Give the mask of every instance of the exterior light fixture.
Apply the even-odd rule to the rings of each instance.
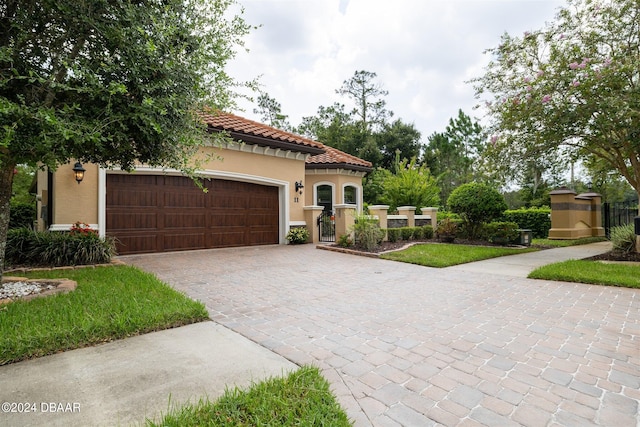
[[[304,188],[304,184],[303,186],[302,181],[296,181],[295,184],[295,192],[300,194],[301,195],[303,193],[302,190]]]
[[[76,162],[72,170],[73,170],[75,179],[79,185],[82,180],[83,180],[84,176],[85,170],[80,162]]]

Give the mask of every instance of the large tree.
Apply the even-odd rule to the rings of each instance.
[[[386,123],[387,119],[394,114],[386,109],[386,102],[384,98],[388,95],[388,91],[384,90],[382,85],[375,82],[377,73],[362,70],[355,72],[351,78],[344,81],[342,86],[335,92],[351,99],[355,105],[353,112],[357,117],[363,133],[368,135],[377,130]]]
[[[493,56],[484,76],[474,80],[478,97],[490,96],[486,104],[492,120],[493,135],[491,152],[498,161],[513,171],[519,168],[524,157],[529,159],[551,153],[558,157],[563,151],[575,156],[600,158],[611,168],[618,171],[640,195],[640,0],[569,0],[567,7],[560,9],[554,21],[542,29],[519,36],[504,35],[499,46],[488,51]]]
[[[380,166],[387,169],[392,169],[394,165],[398,152],[401,158],[409,159],[415,157],[419,157],[422,148],[421,137],[421,133],[416,129],[414,124],[408,124],[401,121],[401,119],[397,119],[390,124],[385,124],[382,128],[374,137],[381,155]]]
[[[235,82],[224,71],[225,64],[232,57],[249,29],[240,16],[230,16],[228,10],[234,0],[4,0],[0,5],[0,267],[3,263],[14,167],[18,164],[43,165],[52,169],[73,159],[130,170],[138,160],[150,165],[172,167],[192,173],[190,157],[206,138],[196,115],[204,103],[216,108],[227,108],[233,100]]]
[[[256,114],[260,114],[262,122],[281,130],[291,131],[292,127],[288,121],[288,115],[283,114],[281,104],[274,98],[270,97],[268,93],[263,92],[259,94],[257,101],[257,107],[252,111]]]
[[[472,119],[460,109],[456,118],[451,118],[444,132],[437,132],[429,136],[424,153],[424,161],[439,181],[441,190],[441,200],[446,201],[453,190],[460,185],[470,182],[479,177],[477,162],[486,142],[484,131],[480,124]]]

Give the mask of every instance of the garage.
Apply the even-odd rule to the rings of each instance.
[[[217,179],[203,180],[207,193],[195,186],[191,179],[179,176],[131,174],[108,174],[106,181],[106,234],[117,239],[118,254],[128,254],[273,244],[279,244],[279,204],[278,187],[251,183]]]

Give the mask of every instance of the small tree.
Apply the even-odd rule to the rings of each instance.
[[[497,218],[508,208],[504,198],[497,190],[485,184],[477,183],[468,183],[462,185],[454,190],[448,198],[447,205],[451,211],[459,214],[463,221],[463,225],[467,233],[469,238],[477,238],[484,223],[490,222]]]
[[[425,165],[417,165],[414,157],[410,162],[406,159],[401,162],[397,162],[395,175],[390,175],[386,178],[384,183],[383,202],[389,205],[391,210],[395,209],[399,206],[414,206],[418,209],[427,206],[433,206],[439,204],[439,196],[440,190],[435,179]]]

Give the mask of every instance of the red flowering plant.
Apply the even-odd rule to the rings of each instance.
[[[80,221],[76,221],[70,228],[70,234],[74,235],[85,236],[97,236],[97,231],[91,228],[92,227],[88,224]]]

